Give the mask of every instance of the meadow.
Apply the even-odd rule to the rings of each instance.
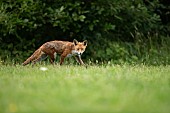
[[[14,66],[8,65],[0,65],[0,113],[66,113],[170,113],[170,66],[157,66],[135,65],[110,65],[106,66],[98,65],[88,66],[87,68],[76,65],[65,65],[61,66],[55,65],[56,66],[48,65],[37,65],[33,67],[29,65],[24,67],[19,65]],[[40,70],[40,67],[45,67],[49,70],[44,71]]]

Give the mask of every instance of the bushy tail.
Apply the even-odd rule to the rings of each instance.
[[[25,61],[24,61],[22,65],[24,66],[28,64],[34,60],[38,58],[41,52],[41,49],[40,48],[38,49]]]

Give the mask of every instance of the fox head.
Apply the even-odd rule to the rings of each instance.
[[[82,41],[84,42],[79,42],[75,39],[73,40],[74,48],[73,54],[80,56],[82,55],[85,50],[87,46],[87,40]]]

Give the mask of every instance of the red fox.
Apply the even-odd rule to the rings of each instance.
[[[36,62],[46,59],[49,55],[51,64],[53,64],[57,54],[60,54],[60,65],[62,65],[62,62],[63,64],[65,58],[68,57],[75,56],[75,57],[77,61],[78,62],[82,65],[84,65],[83,60],[82,62],[81,56],[85,50],[87,46],[87,40],[83,41],[84,42],[79,42],[75,39],[74,38],[73,42],[63,41],[58,41],[58,40],[47,42],[45,43],[36,50],[23,64],[24,66],[30,63],[31,61],[34,65]]]

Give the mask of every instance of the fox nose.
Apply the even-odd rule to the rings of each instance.
[[[78,55],[82,55],[82,53],[78,53]]]

